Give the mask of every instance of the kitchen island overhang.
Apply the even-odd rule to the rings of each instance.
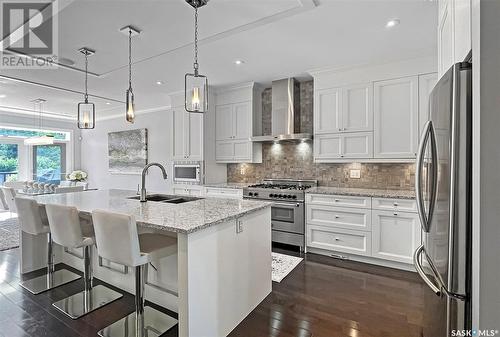
[[[99,209],[135,215],[140,233],[149,232],[177,237],[177,253],[158,259],[153,258],[153,268],[149,268],[146,290],[146,299],[169,309],[179,314],[179,336],[225,336],[255,308],[271,291],[271,204],[267,202],[229,199],[209,198],[178,204],[172,204],[150,201],[143,203],[128,198],[135,196],[135,191],[117,190],[101,190],[73,193],[48,195],[33,197],[42,205],[49,203],[75,206],[83,216],[88,217],[94,209]],[[125,272],[126,268],[94,257],[94,270],[97,278],[127,291],[133,293],[133,272]],[[23,233],[21,247],[21,270],[25,272],[42,267],[44,261],[36,261],[42,256],[45,245],[43,239],[31,237]],[[82,261],[70,250],[56,249],[56,260],[82,270]]]

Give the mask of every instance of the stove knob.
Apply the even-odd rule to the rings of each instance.
[[[249,192],[248,194],[249,196],[253,196],[254,195],[253,192]]]
[[[269,194],[269,198],[270,196],[271,198],[276,196],[273,194]]]
[[[292,195],[287,195],[288,200],[289,199],[292,198]]]
[[[281,194],[280,193],[279,198],[284,198],[285,196]]]
[[[254,193],[254,197],[256,197],[260,194],[257,192],[256,192]]]
[[[297,196],[295,195],[292,196],[293,199],[297,199]]]

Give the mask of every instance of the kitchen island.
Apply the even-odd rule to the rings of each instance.
[[[177,238],[177,252],[164,258],[153,259],[146,286],[146,299],[179,313],[179,336],[225,336],[255,308],[271,291],[271,207],[269,202],[212,198],[201,199],[177,204],[149,201],[144,203],[134,200],[135,192],[122,190],[100,190],[72,193],[37,196],[33,197],[41,206],[50,203],[77,207],[82,217],[89,217],[93,210],[98,209],[134,215],[140,231],[172,236]],[[94,276],[133,294],[134,284],[133,274],[124,267],[99,258],[94,254]],[[25,272],[43,267],[45,261],[37,261],[45,254],[43,238],[35,238],[23,233],[21,243],[21,271]],[[56,249],[56,262],[62,262],[81,270],[83,266],[79,251],[64,250]]]

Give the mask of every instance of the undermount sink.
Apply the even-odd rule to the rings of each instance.
[[[148,201],[159,202],[177,204],[194,201],[199,200],[204,198],[184,196],[169,195],[159,194],[152,194],[146,196],[146,200]],[[140,200],[140,196],[134,196],[133,197],[129,197],[126,199]]]
[[[163,201],[163,202],[167,203],[178,204],[183,203],[200,200],[204,198],[192,197],[176,197],[176,198]]]

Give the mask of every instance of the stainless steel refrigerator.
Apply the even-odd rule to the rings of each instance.
[[[453,330],[471,329],[471,220],[472,130],[472,81],[471,64],[466,62],[456,64],[445,73],[431,92],[429,103],[429,119],[425,125],[422,135],[416,165],[416,189],[418,210],[423,232],[423,244],[415,251],[414,258],[415,268],[428,287],[424,288],[424,337],[440,337],[451,336]]]

